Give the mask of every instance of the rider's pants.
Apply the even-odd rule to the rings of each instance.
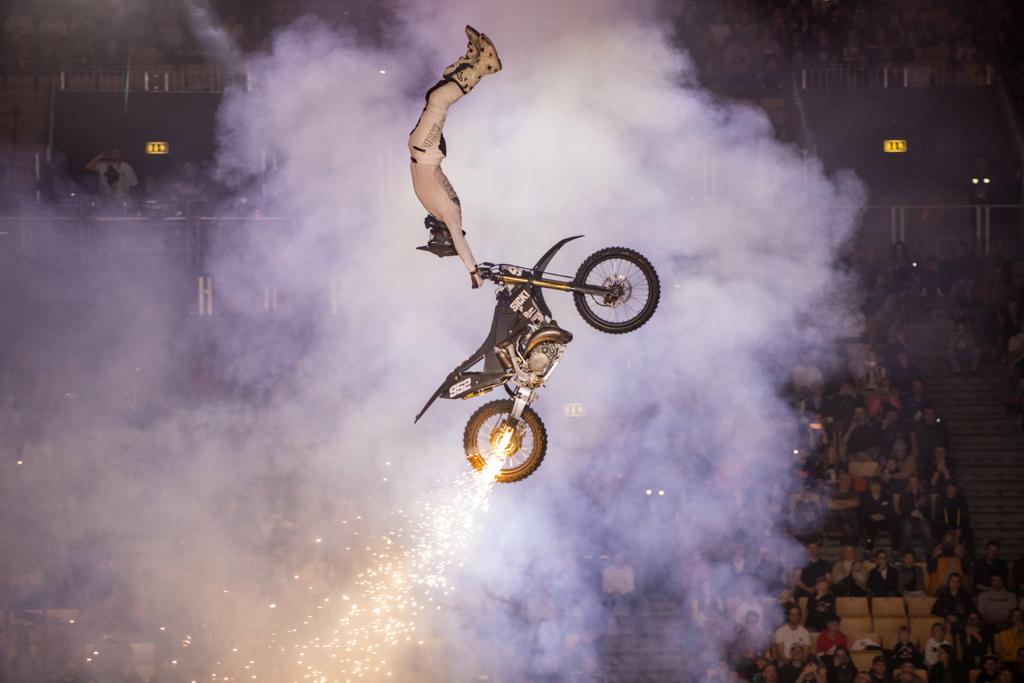
[[[427,211],[448,226],[457,253],[468,270],[472,271],[477,265],[463,234],[461,208],[457,194],[440,167],[445,155],[442,149],[442,132],[449,107],[465,93],[453,81],[443,81],[429,91],[426,105],[415,128],[410,135],[408,144],[411,157],[411,172],[415,194]]]

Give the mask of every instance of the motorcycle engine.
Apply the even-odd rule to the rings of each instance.
[[[552,342],[543,342],[533,349],[527,359],[527,364],[530,371],[539,377],[543,377],[551,368],[556,361],[560,358],[565,345]]]

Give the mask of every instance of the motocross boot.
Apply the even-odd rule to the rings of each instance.
[[[482,44],[480,39],[481,34],[472,27],[467,25],[465,30],[468,38],[467,49],[465,54],[443,70],[443,77],[447,78],[456,70],[465,65],[470,65],[474,63],[478,60],[481,53]]]
[[[422,250],[433,254],[439,257],[453,256],[457,254],[450,233],[446,224],[429,214],[424,220],[425,226],[430,232],[430,237],[427,244],[416,248]]]
[[[455,82],[464,94],[468,94],[476,85],[483,76],[496,73],[502,69],[502,65],[493,42],[484,34],[479,34],[480,46],[480,54],[476,62],[463,64],[448,75],[447,79]]]

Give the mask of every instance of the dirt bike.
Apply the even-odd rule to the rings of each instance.
[[[486,403],[473,413],[464,430],[464,450],[470,465],[481,471],[491,457],[504,459],[496,480],[500,482],[516,482],[525,478],[538,469],[546,453],[547,432],[538,414],[530,407],[564,354],[566,346],[574,336],[557,325],[543,297],[543,288],[572,292],[576,308],[586,322],[604,333],[621,334],[636,330],[651,318],[659,302],[660,282],[654,267],[643,255],[621,246],[601,249],[584,260],[574,278],[545,272],[550,261],[565,244],[583,235],[565,238],[549,249],[532,268],[503,264],[482,263],[478,266],[481,276],[499,286],[490,332],[477,351],[448,375],[415,418],[416,423],[437,399],[470,399],[502,386],[510,398]],[[469,370],[483,360],[482,370]]]

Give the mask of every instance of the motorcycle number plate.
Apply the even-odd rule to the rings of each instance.
[[[449,397],[455,397],[467,391],[471,388],[472,382],[472,378],[466,378],[453,385],[449,390]]]

